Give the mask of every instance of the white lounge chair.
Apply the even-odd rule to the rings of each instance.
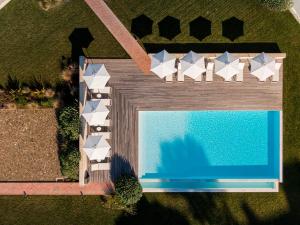
[[[212,82],[213,80],[213,74],[214,64],[213,62],[209,62],[207,65],[206,76],[206,82]]]
[[[168,83],[173,82],[173,74],[171,74],[165,77],[165,81]]]
[[[275,73],[272,77],[272,82],[278,82],[279,81],[280,71],[280,70],[282,63],[276,63],[275,66]]]
[[[111,139],[111,132],[94,132],[90,134],[93,136],[102,136],[106,139]]]
[[[238,82],[242,82],[243,80],[243,75],[244,67],[245,63],[239,63],[238,68],[239,66],[239,72],[236,76],[236,81]]]
[[[102,89],[91,89],[91,92],[94,94],[98,93],[103,94],[111,94],[111,87],[105,86],[107,87],[105,87]]]
[[[110,99],[100,99],[100,101],[103,105],[107,106],[111,106],[112,104],[112,100]]]
[[[106,170],[110,170],[111,164],[112,163],[98,163],[94,164],[91,164],[91,171],[97,171]]]
[[[179,62],[177,66],[177,81],[180,82],[184,82],[184,75],[181,70],[181,63]]]
[[[102,126],[111,126],[111,120],[110,119],[106,119],[104,125]]]

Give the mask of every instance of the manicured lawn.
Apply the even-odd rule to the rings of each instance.
[[[300,213],[300,102],[300,26],[289,13],[275,13],[269,12],[259,6],[252,0],[241,1],[237,0],[226,1],[214,0],[162,0],[150,1],[108,0],[109,5],[125,24],[130,28],[130,20],[143,12],[154,21],[154,33],[141,40],[146,43],[201,43],[196,39],[189,36],[188,23],[195,18],[200,15],[212,21],[212,34],[202,42],[224,43],[231,42],[222,36],[221,21],[234,15],[245,22],[245,35],[234,42],[269,42],[276,43],[282,52],[287,52],[287,58],[284,65],[284,184],[280,186],[280,193],[225,193],[207,194],[203,193],[183,194],[145,194],[146,198],[139,205],[137,215],[129,217],[119,212],[110,211],[102,208],[98,202],[98,197],[0,197],[0,218],[1,224],[130,224],[275,224],[282,225],[299,223]],[[13,0],[7,7],[0,11],[0,81],[4,81],[7,74],[12,74],[24,79],[29,79],[34,75],[41,75],[44,79],[55,80],[59,75],[59,61],[62,55],[70,57],[71,47],[68,37],[75,27],[88,27],[95,39],[87,50],[90,56],[109,57],[127,57],[124,52],[85,4],[82,0],[73,0],[61,7],[47,13],[40,11],[35,4],[35,0],[21,1]],[[159,37],[157,23],[168,14],[180,19],[182,33],[171,41]]]

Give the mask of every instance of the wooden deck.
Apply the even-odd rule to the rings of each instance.
[[[262,83],[257,81],[255,77],[249,74],[248,63],[248,59],[242,59],[246,64],[244,70],[244,82],[233,82],[225,83],[219,76],[214,76],[214,81],[210,83],[203,81],[199,83],[195,83],[192,79],[186,78],[182,84],[174,80],[173,83],[166,83],[155,75],[149,76],[145,76],[131,59],[87,59],[88,63],[104,63],[111,76],[109,84],[113,89],[112,98],[113,103],[112,108],[112,165],[111,172],[90,172],[90,182],[98,182],[107,181],[118,176],[122,173],[128,171],[138,172],[138,111],[141,110],[282,110],[282,92],[283,66],[281,67],[280,80],[278,83],[267,82]],[[282,59],[277,59],[277,61],[282,61]]]

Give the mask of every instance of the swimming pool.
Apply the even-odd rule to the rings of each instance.
[[[139,136],[138,142],[139,156],[138,176],[142,181],[151,180],[181,180],[185,181],[194,180],[245,179],[263,179],[280,180],[280,111],[139,111],[139,124],[138,128]]]

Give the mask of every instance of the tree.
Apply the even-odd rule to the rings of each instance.
[[[125,206],[128,206],[136,204],[141,198],[142,196],[142,188],[137,178],[133,176],[127,175],[123,175],[117,180],[115,184],[115,188],[116,198],[118,202]]]
[[[75,106],[68,106],[62,109],[59,116],[59,120],[60,132],[64,138],[74,141],[79,139],[79,115],[78,108],[75,104]]]
[[[270,10],[275,11],[285,11],[290,9],[293,5],[293,0],[259,0],[260,3],[264,6]]]

